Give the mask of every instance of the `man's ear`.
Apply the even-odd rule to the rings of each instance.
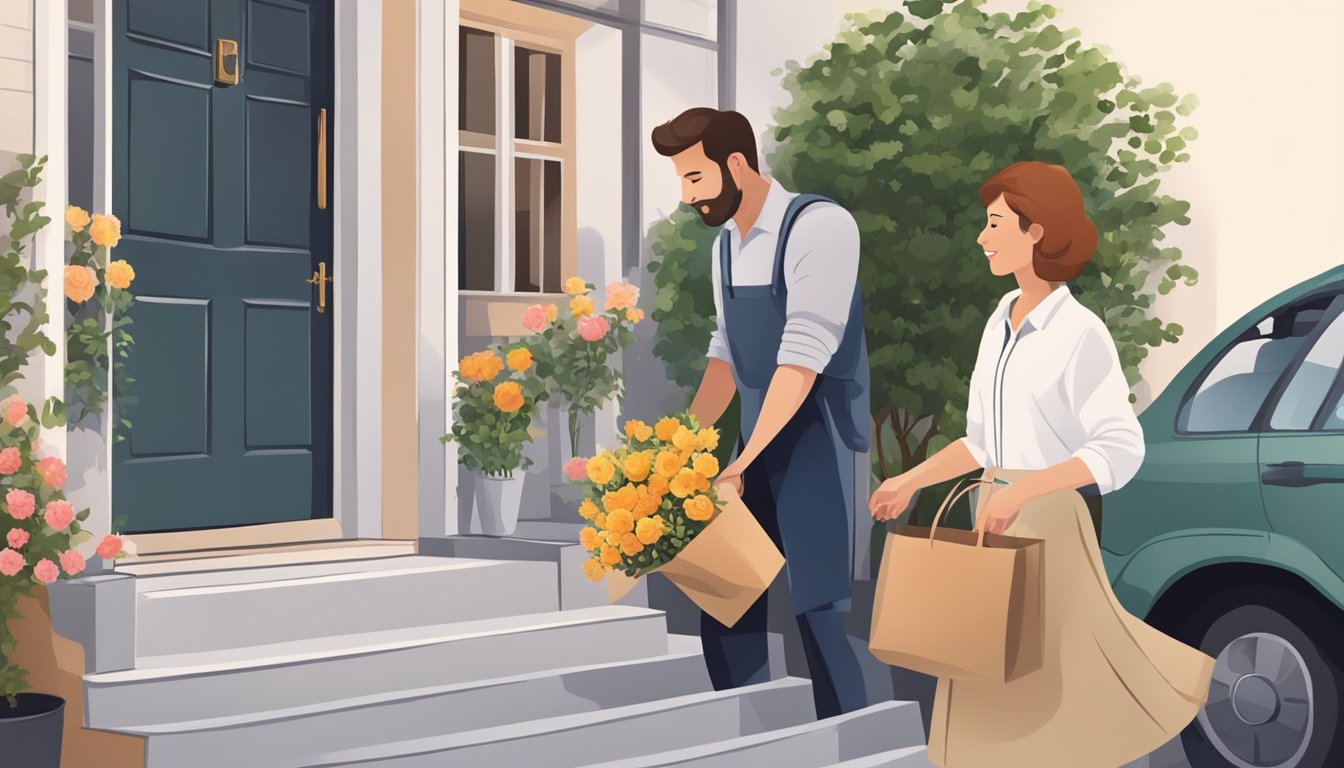
[[[729,155],[726,162],[728,168],[734,182],[739,188],[742,186],[742,177],[743,173],[748,167],[744,154],[740,152],[734,152]]]
[[[1027,233],[1031,238],[1034,244],[1039,242],[1043,239],[1044,233],[1043,227],[1039,223],[1034,223],[1028,228]]]

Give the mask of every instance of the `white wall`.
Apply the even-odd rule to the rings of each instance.
[[[0,153],[19,154],[32,152],[34,138],[33,35],[34,17],[32,0],[0,0]],[[6,162],[0,173],[10,170]]]
[[[718,105],[717,56],[713,51],[692,45],[645,34],[642,41],[641,81],[642,93],[640,141],[642,146],[643,194],[641,225],[643,230],[672,213],[679,203],[679,187],[670,161],[657,153],[652,146],[649,136],[654,127],[671,119],[690,107],[713,106]]]

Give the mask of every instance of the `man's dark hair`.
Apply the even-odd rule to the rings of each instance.
[[[742,153],[749,167],[755,172],[759,173],[757,150],[754,132],[746,117],[735,111],[722,111],[712,108],[701,107],[688,109],[672,120],[652,129],[652,144],[661,156],[674,156],[702,141],[706,157],[721,166],[726,166],[726,160],[733,153]]]

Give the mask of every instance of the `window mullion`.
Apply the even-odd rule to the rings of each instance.
[[[513,242],[514,222],[514,145],[513,141],[514,107],[514,79],[513,74],[514,40],[497,35],[497,68],[498,78],[496,129],[498,195],[497,212],[496,291],[512,292],[514,288],[514,250],[517,245]]]

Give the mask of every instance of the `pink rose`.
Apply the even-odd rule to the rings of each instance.
[[[572,482],[578,482],[582,480],[587,476],[586,467],[588,459],[579,457],[575,457],[568,461],[564,466],[564,472],[567,478]]]
[[[74,511],[70,502],[63,500],[53,500],[47,504],[44,517],[46,524],[54,530],[61,531],[68,527],[74,519]]]
[[[525,328],[533,333],[541,331],[546,326],[546,308],[538,304],[528,307],[525,311],[522,322]]]
[[[43,558],[34,567],[34,575],[42,584],[53,584],[59,577],[59,568],[49,559]]]
[[[7,542],[9,546],[15,549],[21,548],[28,542],[30,537],[28,532],[22,529],[14,528],[9,531],[7,535]]]
[[[37,467],[38,473],[46,484],[55,489],[60,489],[66,480],[66,468],[63,462],[57,457],[49,457],[39,460]]]
[[[22,464],[22,457],[17,447],[7,447],[0,451],[0,474],[13,474],[21,468]]]
[[[588,342],[596,342],[603,338],[606,334],[609,328],[608,322],[604,317],[598,316],[589,316],[578,319],[578,330],[581,337]]]
[[[6,495],[5,500],[9,514],[16,519],[20,520],[28,518],[34,513],[36,500],[30,492],[20,489],[11,489]]]
[[[6,405],[4,417],[7,422],[12,426],[19,427],[28,416],[27,405],[22,399],[15,395],[10,398]]]
[[[76,550],[71,549],[65,552],[60,555],[60,564],[62,569],[70,576],[75,576],[84,570],[86,566],[85,558]]]
[[[27,564],[22,555],[12,549],[6,549],[0,552],[0,574],[10,577],[14,576]]]
[[[636,306],[640,290],[632,284],[614,282],[607,285],[606,290],[606,297],[605,309],[627,310]]]
[[[96,552],[99,556],[105,559],[115,559],[122,550],[122,540],[120,536],[114,535],[106,535],[97,547]]]

